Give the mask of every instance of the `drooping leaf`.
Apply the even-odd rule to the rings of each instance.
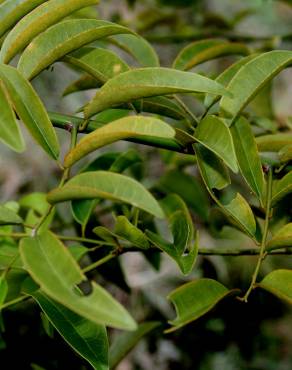
[[[291,192],[292,192],[292,171],[290,171],[283,177],[279,180],[274,180],[273,182],[272,195],[272,205],[275,205],[278,201]]]
[[[41,4],[47,0],[7,0],[2,2],[0,6],[0,37],[20,20],[24,16],[36,7]]]
[[[141,98],[178,93],[205,92],[213,94],[221,95],[226,93],[225,89],[219,84],[205,77],[193,73],[180,71],[167,68],[160,68],[144,68],[132,70],[121,74],[111,79],[100,89],[92,100],[85,108],[85,116],[88,118],[101,111],[110,107],[132,101]]]
[[[157,202],[149,192],[138,182],[129,177],[120,174],[103,171],[98,171],[94,172],[89,172],[80,174],[74,177],[66,183],[64,187],[55,189],[48,194],[48,201],[53,204],[67,200],[80,199],[88,199],[103,198],[130,204],[154,215],[154,216],[162,218],[164,216],[162,211]]]
[[[224,121],[215,116],[210,115],[205,118],[201,120],[195,132],[195,138],[203,145],[220,157],[231,170],[236,173],[238,172],[238,168],[236,155],[232,137],[230,130]]]
[[[3,82],[7,90],[10,99],[17,113],[37,143],[46,151],[48,155],[54,159],[57,159],[59,154],[59,143],[54,129],[43,104],[30,83],[13,67],[2,64],[0,64],[0,78]]]
[[[51,298],[77,314],[97,324],[107,325],[128,330],[133,330],[136,326],[134,321],[127,311],[100,286],[91,281],[91,291],[89,295],[83,295],[78,288],[78,285],[86,279],[80,268],[64,245],[50,232],[47,231],[33,238],[25,238],[20,241],[20,253],[25,267],[36,283],[40,285],[42,291]]]
[[[95,150],[109,144],[122,139],[133,138],[139,138],[147,136],[152,136],[164,139],[165,138],[175,138],[175,131],[169,125],[158,119],[150,117],[136,116],[130,116],[112,122],[102,127],[87,135],[82,139],[80,141],[74,149],[69,152],[65,159],[64,164],[66,168],[71,166],[86,155]]]
[[[63,18],[80,8],[99,3],[99,0],[51,0],[45,2],[33,10],[19,21],[6,38],[2,46],[0,53],[0,62],[8,63],[16,54],[27,46],[32,39]]]
[[[172,326],[167,332],[171,332],[180,328],[204,315],[214,307],[221,300],[231,293],[225,286],[215,280],[203,278],[184,284],[169,294],[168,299],[172,302],[176,309],[177,317],[169,322]]]
[[[194,144],[195,149],[197,157],[197,161],[199,165],[200,169],[203,174],[203,178],[207,184],[208,188],[212,190],[212,189],[216,189],[221,190],[230,184],[231,182],[228,170],[226,166],[221,159],[212,152],[201,144]]]
[[[263,135],[256,138],[256,142],[258,147],[258,150],[262,152],[277,152],[279,151],[283,148],[288,145],[292,145],[292,134],[291,132],[288,132],[284,133],[277,133],[270,135]]]
[[[116,336],[110,348],[109,356],[110,370],[114,369],[126,356],[136,345],[139,341],[149,333],[158,327],[161,323],[154,321],[148,321],[150,322],[145,322],[139,325],[137,330],[132,332],[123,333]]]
[[[0,225],[18,225],[23,223],[23,219],[15,212],[4,205],[0,205]]]
[[[228,118],[231,118],[230,123],[231,124],[242,110],[265,85],[276,75],[292,63],[292,52],[287,50],[276,50],[264,53],[254,58],[242,67],[234,76],[227,87],[227,89],[232,95],[232,97],[224,96],[221,100],[220,105],[221,113]]]
[[[9,147],[17,152],[22,152],[25,148],[25,146],[22,135],[19,128],[14,112],[10,104],[8,94],[4,84],[0,81],[0,102],[1,106],[0,115],[0,140]]]
[[[94,77],[98,81],[102,84],[114,76],[129,70],[128,66],[118,55],[111,51],[103,48],[83,47],[65,57],[64,60],[68,63],[73,65]]]
[[[256,143],[252,131],[251,127],[249,123],[244,117],[240,117],[233,125],[231,128],[231,131],[234,143],[237,159],[241,173],[249,186],[254,193],[258,196],[262,203],[264,199],[265,186],[264,175],[262,169],[260,158],[258,152]]]
[[[268,241],[267,245],[267,249],[273,249],[276,247],[291,247],[292,245],[292,223],[288,223],[277,231],[278,232],[274,235],[273,235],[272,239]]]
[[[108,364],[108,343],[106,330],[104,326],[95,323],[75,313],[64,306],[56,302],[40,291],[36,291],[32,295],[46,315],[51,323],[59,333],[65,340],[75,351],[89,362],[95,370],[105,370],[109,369]]]
[[[67,54],[95,40],[115,34],[122,33],[129,33],[133,32],[127,28],[111,22],[85,19],[77,19],[75,20],[67,20],[54,25],[36,37],[27,47],[20,58],[17,68],[27,79],[31,79],[53,63],[58,60],[59,60]]]
[[[249,48],[245,45],[240,43],[236,43],[228,42],[223,40],[215,39],[208,39],[196,41],[188,45],[180,51],[173,64],[173,67],[178,69],[185,70],[189,70],[197,65],[216,58],[221,57],[228,55],[248,55],[250,52]]]
[[[292,271],[284,269],[279,269],[273,271],[266,276],[264,278],[257,286],[262,288],[268,291],[291,304],[292,304]]]
[[[116,35],[111,37],[109,41],[128,53],[143,67],[159,67],[159,59],[154,49],[149,42],[140,36],[128,34],[122,34],[120,35]]]

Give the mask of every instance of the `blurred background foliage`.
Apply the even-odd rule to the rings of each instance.
[[[292,310],[274,297],[262,291],[255,291],[247,304],[227,299],[206,316],[174,333],[163,335],[159,328],[140,342],[135,349],[119,366],[118,370],[195,370],[275,370],[290,370],[292,366]],[[127,25],[151,42],[159,54],[162,66],[170,66],[178,52],[191,41],[207,38],[221,38],[245,43],[260,50],[291,49],[292,41],[292,1],[250,0],[127,0],[101,1],[97,8],[83,10],[73,16],[78,17],[97,17]],[[121,267],[114,262],[100,269],[98,279],[109,286],[110,291],[133,312],[138,320],[158,320],[165,321],[173,317],[174,313],[165,298],[170,291],[184,282],[202,276],[217,279],[230,288],[236,286],[244,288],[248,285],[255,261],[254,257],[199,257],[194,273],[183,279],[174,263],[166,257],[159,262],[156,256],[148,256],[152,266],[139,254],[132,253],[121,257]],[[0,340],[1,362],[9,364],[2,369],[87,369],[86,365],[70,350],[57,333],[53,334],[55,341],[46,335],[45,327],[35,307],[28,303],[4,313],[6,330],[3,335],[5,342]],[[175,183],[180,176],[180,169],[184,168],[189,186],[181,189],[183,194],[189,191],[187,203],[193,211],[194,221],[200,230],[201,245],[230,247],[246,245],[246,240],[239,232],[227,227],[222,228],[220,215],[213,211],[210,220],[204,220],[204,201],[208,205],[206,195],[201,193],[202,203],[194,201],[199,185],[192,165],[192,158],[132,144],[120,143],[112,146],[105,151],[123,151],[129,148],[136,148],[144,159],[133,172],[138,179],[145,175],[147,185],[151,186],[159,193],[164,193],[165,176],[173,177]],[[26,136],[28,150],[20,156],[0,146],[0,197],[2,203],[34,191],[47,191],[57,183],[58,170]],[[49,110],[73,114],[93,95],[92,91],[73,94],[62,98],[62,92],[78,76],[77,72],[59,63],[35,80],[34,84]],[[259,100],[254,107],[254,116],[268,115],[267,120],[258,124],[257,129],[272,132],[275,127],[292,126],[292,82],[292,72],[288,69],[280,74],[273,83],[272,97],[270,101]],[[212,77],[216,76],[237,58],[233,56],[218,59],[197,66],[194,70]],[[269,258],[265,263],[262,272],[268,272],[274,265],[292,267],[291,256]],[[57,131],[65,148],[68,144],[66,133]],[[111,224],[110,214],[100,215],[103,224]],[[291,198],[283,205],[291,219]],[[191,109],[200,114],[200,102]],[[61,211],[65,217],[70,212],[65,208]],[[133,65],[127,54],[123,53],[123,57]],[[160,262],[160,270],[155,269]],[[115,330],[110,334],[115,337]]]

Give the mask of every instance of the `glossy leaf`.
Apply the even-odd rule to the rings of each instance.
[[[101,287],[95,283],[91,281],[91,293],[88,295],[83,295],[77,287],[82,282],[86,279],[84,275],[70,253],[65,247],[52,233],[47,231],[33,238],[25,238],[20,241],[20,253],[25,267],[36,283],[40,285],[42,291],[51,298],[77,314],[97,324],[107,325],[123,329],[132,330],[136,327],[135,323],[126,310]]]
[[[162,218],[164,216],[162,211],[157,202],[149,192],[138,182],[129,177],[120,174],[103,171],[97,171],[95,172],[82,173],[74,177],[66,183],[64,187],[55,189],[48,194],[48,201],[52,204],[68,200],[79,199],[88,199],[103,198],[130,204],[154,215],[154,216]]]
[[[136,331],[124,333],[122,333],[116,336],[110,348],[109,357],[110,369],[114,369],[127,355],[138,343],[142,338],[155,329],[161,324],[156,321],[148,321],[150,322],[145,322],[139,325]]]
[[[81,19],[74,20],[69,20],[61,22],[51,27],[39,35],[27,46],[20,59],[17,68],[27,79],[31,79],[56,61],[59,60],[67,54],[95,40],[115,34],[122,33],[129,33],[133,32],[127,28],[111,22],[95,20]]]
[[[0,4],[0,37],[19,21],[20,19],[36,7],[41,4],[47,0],[7,0]]]
[[[258,150],[262,152],[277,152],[281,150],[283,148],[288,145],[292,145],[292,135],[291,131],[286,133],[278,133],[270,135],[263,135],[256,138],[256,142],[258,147]]]
[[[72,53],[66,56],[64,59],[67,62],[89,74],[102,84],[111,78],[118,74],[129,70],[128,66],[118,55],[111,51],[103,48],[83,47]]]
[[[166,331],[169,332],[176,330],[197,319],[205,314],[209,311],[220,301],[227,296],[230,292],[227,288],[220,283],[214,280],[203,278],[184,284],[169,294],[168,298],[174,305],[176,310],[177,316],[174,320],[168,321],[173,327]]]
[[[27,46],[32,39],[63,18],[75,11],[81,8],[98,3],[98,0],[51,0],[45,2],[33,10],[19,21],[6,38],[2,46],[0,53],[0,61],[6,63],[7,63],[19,52]]]
[[[228,85],[231,80],[235,75],[241,68],[244,65],[256,56],[253,54],[240,59],[224,70],[215,80],[215,81],[219,83],[225,87],[228,86]],[[220,99],[220,96],[214,96],[207,94],[205,98],[205,99],[204,103],[207,109],[211,107],[214,103]]]
[[[203,174],[203,178],[207,184],[208,188],[212,190],[212,189],[216,189],[221,190],[230,184],[231,182],[228,170],[222,160],[211,151],[205,147],[201,144],[196,144],[194,145],[197,157],[197,161],[199,165],[200,169]]]
[[[104,326],[95,323],[75,313],[64,306],[56,302],[40,291],[36,291],[32,295],[46,315],[51,323],[59,333],[65,340],[75,351],[89,362],[95,370],[108,370],[108,343],[106,330]]]
[[[166,68],[142,68],[129,71],[121,74],[108,81],[97,93],[91,102],[85,108],[85,116],[88,118],[101,111],[110,107],[142,98],[154,96],[178,93],[204,92],[221,95],[226,93],[225,89],[217,83],[205,77],[189,72],[184,72]]]
[[[148,41],[141,37],[137,35],[124,34],[122,35],[116,35],[110,38],[110,42],[113,42],[117,46],[129,54],[143,67],[159,67],[159,59],[154,49]]]
[[[272,195],[272,205],[274,205],[281,199],[285,196],[292,192],[292,171],[290,171],[283,177],[279,180],[274,180],[273,184]]]
[[[279,269],[280,270],[275,270],[268,274],[257,286],[258,286],[268,291],[291,304],[292,304],[292,272],[291,270]]]
[[[268,241],[267,245],[267,249],[273,249],[277,247],[291,247],[292,245],[292,223],[288,223],[279,230],[277,231],[275,235],[273,235],[272,239]]]
[[[98,129],[87,135],[82,139],[80,141],[74,149],[69,152],[65,159],[64,166],[69,167],[88,154],[97,149],[119,140],[131,138],[142,138],[146,136],[152,136],[160,138],[175,138],[175,131],[169,125],[158,119],[150,117],[136,116],[130,116],[112,122]]]
[[[220,106],[222,114],[228,118],[231,118],[231,124],[241,111],[266,84],[276,75],[292,63],[292,52],[285,50],[280,51],[276,50],[264,53],[254,58],[242,67],[231,80],[227,88],[227,89],[232,95],[232,97],[225,96],[221,99]]]
[[[25,149],[25,145],[14,113],[9,101],[9,97],[6,89],[4,84],[0,81],[0,102],[1,106],[0,115],[0,140],[9,147],[17,152],[21,152]]]
[[[237,160],[234,147],[232,136],[230,131],[228,127],[224,122],[224,121],[215,116],[210,115],[205,118],[201,120],[195,132],[195,137],[200,143],[220,157],[231,170],[236,173],[238,170]]]
[[[29,82],[14,68],[6,65],[0,64],[0,78],[4,83],[9,95],[11,101],[17,113],[35,140],[53,159],[57,159],[59,154],[59,145],[56,134],[45,108],[42,102]]]
[[[7,207],[6,206],[0,205],[0,225],[18,225],[23,223],[23,221],[21,217],[15,212]]]
[[[264,201],[265,183],[264,177],[255,139],[253,135],[251,127],[248,121],[244,117],[240,117],[233,125],[231,128],[232,135],[237,158],[240,170],[245,180],[251,189],[260,199],[263,204],[263,200]]]
[[[222,40],[216,39],[207,39],[205,40],[196,41],[190,44],[183,48],[176,58],[173,64],[173,67],[178,69],[185,70],[189,70],[197,65],[216,58],[221,57],[228,55],[247,55],[250,53],[249,48],[245,45],[240,43],[236,43],[228,42]]]

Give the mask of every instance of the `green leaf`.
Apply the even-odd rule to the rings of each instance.
[[[167,68],[160,68],[144,68],[132,70],[121,74],[108,81],[97,93],[93,99],[85,108],[85,116],[88,118],[101,111],[110,107],[142,98],[161,95],[165,95],[179,93],[204,92],[219,95],[226,94],[225,89],[219,84],[207,78],[194,73],[180,71]]]
[[[118,74],[129,70],[129,66],[116,54],[109,50],[101,48],[83,47],[65,57],[64,61],[86,72],[92,76],[98,81],[102,84],[111,78]]]
[[[141,36],[128,34],[123,34],[119,35],[115,35],[108,40],[120,48],[125,51],[135,59],[141,66],[146,67],[159,67],[159,59],[153,47],[143,38]]]
[[[208,220],[209,204],[206,192],[202,186],[195,177],[178,170],[170,170],[163,175],[159,180],[158,187],[165,192],[170,193],[174,193],[180,196],[188,206],[192,208],[203,220]]]
[[[17,245],[9,241],[5,240],[0,240],[0,269],[6,269],[7,267],[11,267],[14,269],[19,268],[17,269],[22,269],[23,265],[19,258],[17,257],[18,253],[18,249]]]
[[[8,208],[8,207],[0,205],[0,225],[18,225],[23,223],[23,219],[15,212]]]
[[[13,26],[25,15],[39,5],[45,2],[45,0],[7,0],[0,4],[0,37],[3,35]]]
[[[135,150],[130,148],[130,149],[124,152],[119,154],[112,164],[109,169],[112,172],[121,173],[123,172],[132,166],[142,162],[142,158],[140,154]]]
[[[129,177],[120,174],[103,171],[97,171],[95,172],[89,172],[80,174],[74,177],[66,183],[64,187],[55,189],[48,194],[48,201],[53,204],[67,200],[80,199],[88,199],[103,198],[127,203],[131,205],[139,208],[157,217],[162,218],[164,217],[163,213],[158,203],[148,191],[138,182]]]
[[[228,85],[231,80],[235,75],[241,68],[244,65],[256,56],[253,54],[240,59],[224,70],[215,80],[215,81],[219,83],[225,87]],[[214,96],[207,94],[209,95],[206,95],[204,103],[207,109],[209,109],[214,103],[220,99],[220,96]]]
[[[54,129],[43,104],[31,85],[15,68],[0,63],[0,78],[4,83],[9,95],[11,101],[17,113],[37,143],[46,151],[48,155],[54,159],[57,159],[59,154],[59,143]]]
[[[110,348],[109,359],[110,365],[110,369],[114,369],[127,355],[137,344],[142,338],[155,329],[161,324],[155,321],[148,321],[150,322],[145,322],[139,325],[136,331],[119,334],[120,335],[116,336]]]
[[[274,249],[278,247],[291,247],[292,245],[292,223],[288,223],[279,230],[277,232],[272,238],[272,239],[268,241],[267,245],[267,249]]]
[[[73,93],[96,88],[102,86],[102,83],[95,78],[90,75],[86,73],[79,78],[68,85],[64,90],[62,95],[65,96],[69,95]]]
[[[7,36],[2,46],[0,53],[0,62],[8,63],[15,55],[26,47],[32,39],[63,18],[81,8],[98,3],[98,0],[50,0],[39,6],[21,19]]]
[[[242,67],[231,80],[227,88],[227,90],[233,95],[231,97],[224,96],[221,100],[220,105],[221,113],[228,118],[231,118],[230,124],[233,122],[241,111],[266,84],[286,67],[290,65],[292,61],[292,52],[285,50],[276,50],[264,53],[254,58]]]
[[[106,330],[104,326],[95,323],[75,313],[64,306],[56,302],[40,291],[36,291],[32,295],[47,316],[51,323],[68,344],[80,355],[90,363],[95,370],[108,370],[108,343]]]
[[[288,145],[292,145],[292,134],[291,132],[287,132],[285,133],[278,133],[270,135],[266,135],[260,136],[256,138],[256,142],[258,147],[258,150],[262,152],[277,152],[281,150],[283,148]]]
[[[147,238],[145,234],[139,229],[135,226],[124,216],[118,216],[116,219],[116,223],[114,228],[114,232],[118,237],[128,241],[129,242],[135,246],[142,249],[148,249],[149,247],[149,243]]]
[[[291,145],[287,145],[282,148],[279,152],[279,157],[281,162],[284,163],[288,162],[292,160],[292,143]]]
[[[230,184],[231,182],[228,170],[222,160],[211,151],[205,147],[201,144],[194,144],[195,151],[197,156],[197,161],[203,178],[207,185],[210,190],[215,189],[221,190]]]
[[[0,140],[9,147],[17,152],[21,152],[24,151],[25,147],[24,141],[21,133],[13,110],[10,104],[8,94],[4,84],[0,81],[0,102],[1,106],[0,115]]]
[[[195,137],[200,143],[220,157],[231,170],[236,173],[238,172],[237,158],[236,157],[233,141],[231,133],[228,127],[224,122],[224,121],[215,116],[210,115],[201,120],[195,132]]]
[[[273,181],[272,198],[272,205],[275,205],[278,201],[291,192],[292,192],[292,171],[290,171],[283,177],[279,180],[275,180]]]
[[[228,42],[222,40],[216,39],[208,39],[196,41],[188,45],[180,51],[173,64],[173,68],[184,70],[189,70],[197,65],[216,58],[225,56],[230,55],[248,55],[250,52],[249,48],[245,45],[240,43],[236,43]]]
[[[1,306],[4,302],[6,298],[8,291],[8,284],[6,278],[5,280],[5,276],[1,275],[3,276],[0,276],[0,308],[1,310]]]
[[[172,332],[204,315],[214,307],[221,300],[231,293],[227,288],[217,281],[210,279],[203,278],[184,284],[169,294],[168,299],[172,302],[176,309],[177,317],[169,322],[173,326],[165,332]]]
[[[280,269],[279,270],[275,270],[268,274],[257,286],[264,289],[268,291],[291,304],[292,304],[292,270]]]
[[[125,27],[109,22],[105,21],[82,19],[78,19],[74,20],[67,20],[52,26],[50,28],[39,35],[27,46],[20,59],[17,68],[27,79],[31,79],[37,75],[46,68],[69,53],[95,40],[115,34],[120,33],[131,33],[132,31]]]
[[[258,152],[256,143],[252,131],[251,126],[247,120],[243,117],[240,117],[233,125],[231,128],[232,135],[237,158],[240,170],[245,180],[251,189],[259,198],[263,204],[264,200],[265,186],[265,182],[260,159]]]
[[[152,136],[160,138],[175,138],[175,131],[167,124],[157,118],[138,116],[130,116],[112,122],[98,129],[87,135],[82,139],[80,141],[75,148],[68,153],[65,159],[64,164],[65,167],[69,167],[88,154],[97,149],[114,142],[122,139],[133,138],[142,138],[146,136]]]
[[[97,324],[107,325],[122,329],[131,330],[135,329],[136,325],[134,321],[127,311],[100,286],[91,281],[91,293],[88,295],[83,295],[77,287],[80,283],[85,281],[86,278],[73,258],[68,250],[51,232],[47,231],[38,236],[31,238],[25,238],[20,241],[20,254],[26,269],[35,281],[41,288],[41,290],[51,298],[77,314]]]

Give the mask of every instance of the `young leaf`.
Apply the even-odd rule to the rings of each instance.
[[[292,272],[291,270],[279,269],[280,270],[275,270],[270,273],[266,276],[264,278],[257,286],[264,289],[268,291],[291,304],[292,304]]]
[[[149,42],[140,36],[128,34],[123,34],[119,35],[115,35],[108,40],[120,48],[125,51],[133,57],[141,66],[146,67],[159,67],[159,59],[154,49]]]
[[[23,221],[21,217],[15,212],[8,208],[8,207],[0,205],[0,225],[18,225],[23,223]]]
[[[243,117],[241,117],[237,120],[236,120],[231,129],[235,149],[238,162],[241,173],[249,186],[254,193],[258,196],[262,203],[264,202],[265,182],[264,177],[255,139],[252,132],[251,126],[247,120]]]
[[[98,3],[98,0],[51,0],[43,3],[20,20],[8,35],[3,44],[0,53],[0,62],[8,63],[16,54],[27,46],[32,39],[52,25],[68,15],[81,8]]]
[[[17,68],[27,79],[31,79],[41,72],[43,70],[67,54],[95,40],[115,34],[122,33],[129,33],[133,32],[127,28],[111,22],[85,19],[70,20],[64,21],[53,26],[39,35],[27,46],[20,59]]]
[[[220,105],[221,113],[228,118],[231,118],[230,125],[242,110],[264,86],[266,84],[276,75],[292,63],[292,52],[287,50],[275,50],[264,53],[254,58],[242,67],[236,74],[230,82],[227,89],[232,95],[232,97],[224,96],[221,100]]]
[[[108,343],[106,330],[104,326],[95,323],[75,313],[64,306],[56,302],[43,293],[40,290],[33,293],[32,295],[46,315],[51,323],[68,344],[81,356],[89,362],[95,370],[108,370]]]
[[[24,16],[39,5],[45,2],[47,0],[7,0],[0,4],[0,37],[3,35],[13,26]]]
[[[285,133],[278,133],[270,135],[266,135],[260,136],[256,138],[256,142],[258,147],[258,150],[262,152],[277,152],[281,150],[283,148],[288,145],[292,145],[292,134],[291,132],[287,132]]]
[[[173,68],[184,70],[189,70],[197,65],[216,58],[221,57],[228,55],[248,55],[250,52],[249,48],[245,45],[240,43],[236,43],[228,42],[222,40],[216,39],[207,39],[205,40],[196,41],[188,45],[183,49],[181,51],[176,58],[173,64]]]
[[[168,298],[174,305],[176,310],[177,316],[174,320],[168,322],[173,326],[165,332],[172,332],[204,315],[214,307],[221,300],[231,293],[225,286],[215,280],[203,278],[184,284],[169,294]]]
[[[132,70],[121,74],[108,81],[97,93],[93,99],[85,108],[85,116],[88,118],[101,111],[110,107],[142,98],[147,97],[180,93],[205,92],[218,95],[222,95],[226,94],[225,89],[219,84],[207,78],[194,73],[180,71],[167,68],[160,68],[144,68]]]
[[[1,107],[0,114],[0,140],[9,147],[17,152],[22,152],[25,148],[25,146],[22,135],[19,128],[14,112],[10,104],[8,94],[4,84],[0,81],[0,103]]]
[[[200,143],[220,157],[231,170],[236,173],[238,172],[237,158],[236,157],[233,141],[231,133],[227,125],[220,119],[218,117],[210,115],[201,120],[195,132],[195,137]]]
[[[31,238],[25,238],[20,241],[20,254],[25,267],[36,283],[40,285],[42,291],[51,298],[77,314],[97,324],[107,325],[122,329],[131,330],[135,329],[136,325],[134,321],[127,311],[100,286],[91,281],[91,286],[92,292],[88,295],[83,295],[78,289],[78,285],[86,279],[78,265],[64,245],[50,232],[47,231],[38,236]]]
[[[59,143],[56,134],[45,108],[40,99],[31,85],[15,68],[0,63],[0,78],[4,83],[14,107],[17,113],[35,140],[53,159],[57,159],[59,154]]]
[[[278,201],[291,192],[292,192],[292,171],[290,171],[283,177],[279,180],[275,180],[273,183],[272,200],[272,205],[275,205]]]
[[[65,159],[64,163],[65,167],[69,167],[88,154],[97,149],[114,142],[123,139],[132,138],[155,137],[164,139],[165,138],[175,138],[175,131],[167,124],[157,118],[138,116],[130,116],[112,122],[98,129],[87,135],[82,139],[80,141],[74,149],[69,152]]]
[[[277,247],[291,247],[292,245],[292,223],[289,223],[284,226],[273,236],[271,240],[268,241],[267,245],[267,249],[273,249]]]
[[[119,334],[120,335],[116,336],[110,348],[109,356],[110,370],[115,369],[116,367],[127,355],[136,345],[139,341],[149,333],[158,327],[161,323],[154,321],[148,321],[150,322],[145,322],[139,325],[136,331]]]
[[[129,67],[118,55],[111,51],[106,49],[89,47],[83,47],[65,57],[64,61],[86,72],[92,76],[98,81],[102,84],[111,78],[118,74],[129,70]]]
[[[48,194],[48,201],[52,204],[68,200],[79,199],[88,199],[103,198],[127,203],[139,208],[157,217],[162,218],[164,217],[163,213],[158,203],[148,191],[138,182],[129,177],[120,174],[103,171],[98,171],[94,172],[89,172],[80,174],[74,177],[66,183],[64,187],[55,189]]]

